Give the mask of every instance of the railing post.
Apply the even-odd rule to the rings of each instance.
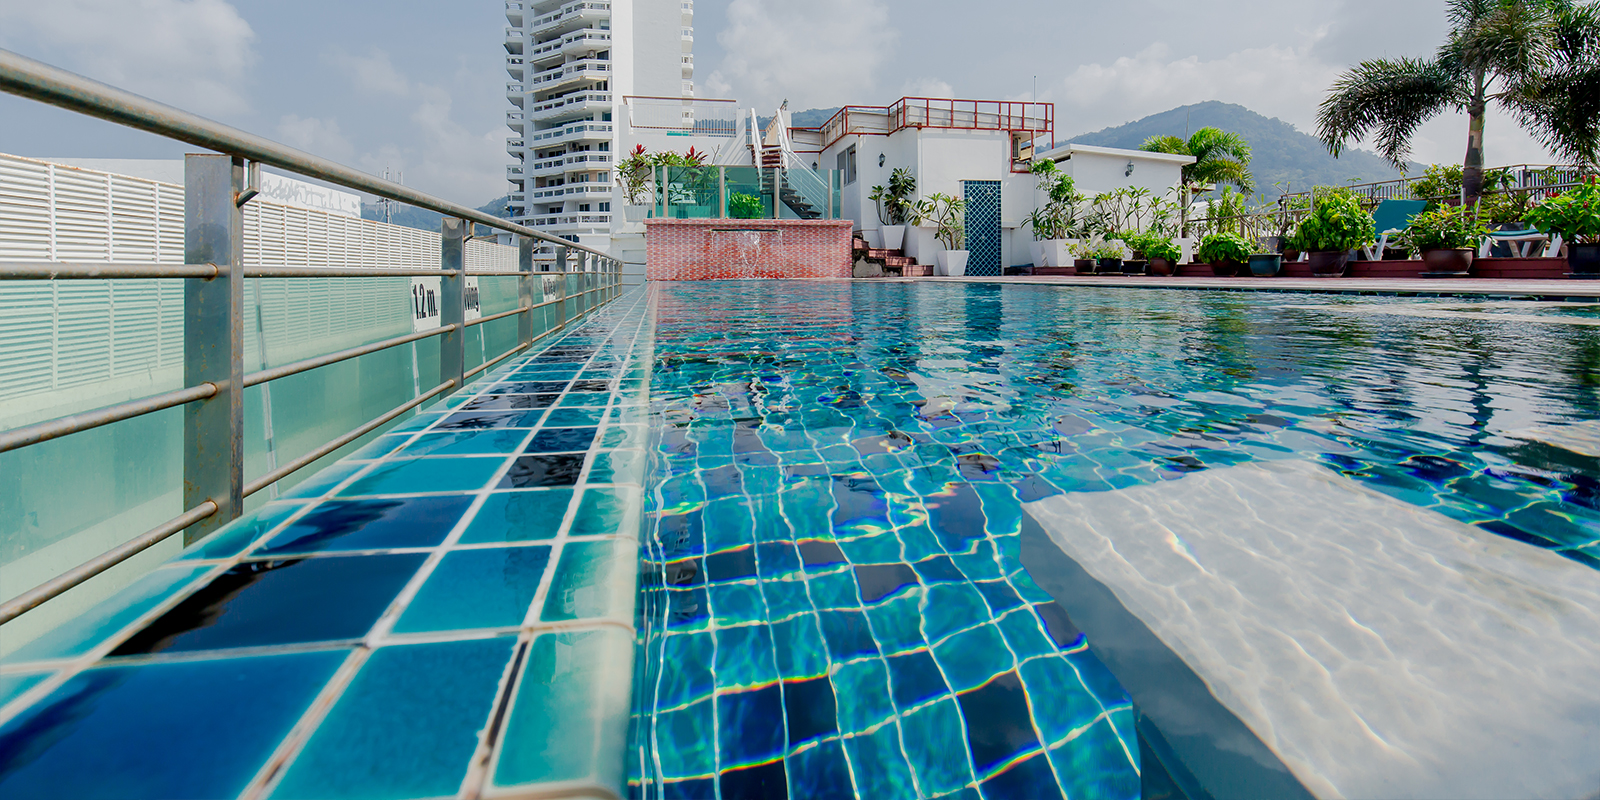
[[[528,309],[518,316],[519,342],[524,345],[531,345],[533,338],[533,311],[531,307],[536,304],[533,270],[535,243],[531,237],[517,236],[519,269],[522,275],[519,279],[518,287],[519,304]]]
[[[440,267],[442,272],[440,296],[441,326],[455,326],[454,330],[440,337],[440,384],[454,379],[455,384],[443,394],[447,396],[460,389],[464,381],[465,342],[464,271],[464,249],[467,226],[465,220],[445,216],[441,222],[441,250]]]
[[[558,305],[560,317],[560,326],[565,327],[567,320],[567,305],[569,258],[569,249],[564,246],[557,246],[556,251],[555,269],[560,275],[559,283],[560,301]]]
[[[726,167],[718,166],[718,198],[719,204],[716,216],[720,218],[728,218],[728,201],[726,185]]]
[[[214,396],[184,406],[184,509],[191,509],[211,499],[219,511],[184,531],[184,545],[192,544],[243,513],[243,340],[242,211],[238,201],[244,185],[244,160],[230,156],[191,154],[185,158],[185,262],[191,264],[214,264],[220,271],[213,279],[185,281],[184,377],[187,387],[210,383],[218,387]]]

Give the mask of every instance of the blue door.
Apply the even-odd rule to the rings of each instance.
[[[970,253],[966,274],[980,276],[998,276],[1002,274],[1001,253],[1001,181],[963,181],[963,190],[966,203],[966,248]]]

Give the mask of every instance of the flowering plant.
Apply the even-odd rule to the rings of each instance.
[[[1435,210],[1425,211],[1414,216],[1400,238],[1401,244],[1421,252],[1444,249],[1476,249],[1489,232],[1479,215],[1467,208],[1443,205]]]
[[[1547,198],[1533,206],[1526,214],[1526,221],[1542,232],[1558,234],[1570,244],[1600,244],[1600,178],[1588,175],[1575,187],[1558,196]]]

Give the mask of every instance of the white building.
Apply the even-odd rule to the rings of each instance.
[[[506,145],[514,160],[506,172],[512,186],[510,206],[513,220],[591,246],[609,247],[612,227],[612,160],[619,150],[615,120],[621,99],[630,95],[670,98],[693,98],[693,0],[509,0],[506,4],[507,71],[514,80],[506,86],[511,105],[506,122],[513,132]]]

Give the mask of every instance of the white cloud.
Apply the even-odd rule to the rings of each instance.
[[[948,83],[937,79],[924,77],[908,80],[903,86],[901,92],[903,96],[912,97],[955,98],[954,88]]]
[[[350,158],[353,152],[352,146],[342,133],[337,120],[312,117],[304,118],[289,113],[281,118],[276,129],[279,140],[286,144],[322,157],[340,161]]]
[[[356,56],[340,48],[334,48],[329,54],[329,60],[337,67],[347,72],[353,85],[362,92],[399,97],[408,97],[412,85],[394,64],[387,52],[376,48],[371,48],[366,56]]]
[[[817,0],[805,4],[776,0],[732,0],[728,6],[726,24],[716,38],[726,53],[719,66],[704,81],[711,94],[730,96],[747,106],[774,108],[786,98],[794,110],[843,104],[888,102],[873,95],[879,68],[891,57],[896,39],[885,0]]]
[[[416,84],[412,92],[421,99],[409,115],[411,139],[408,146],[388,144],[361,156],[358,162],[363,170],[380,175],[386,170],[403,172],[406,184],[421,187],[433,194],[474,205],[488,199],[504,195],[508,190],[504,176],[505,166],[510,160],[504,149],[506,132],[495,126],[479,134],[453,118],[452,92],[438,86]]]
[[[248,108],[239,88],[256,59],[252,44],[256,35],[234,6],[223,0],[0,0],[0,40],[5,46],[111,84],[188,110],[208,114],[234,114]]]

